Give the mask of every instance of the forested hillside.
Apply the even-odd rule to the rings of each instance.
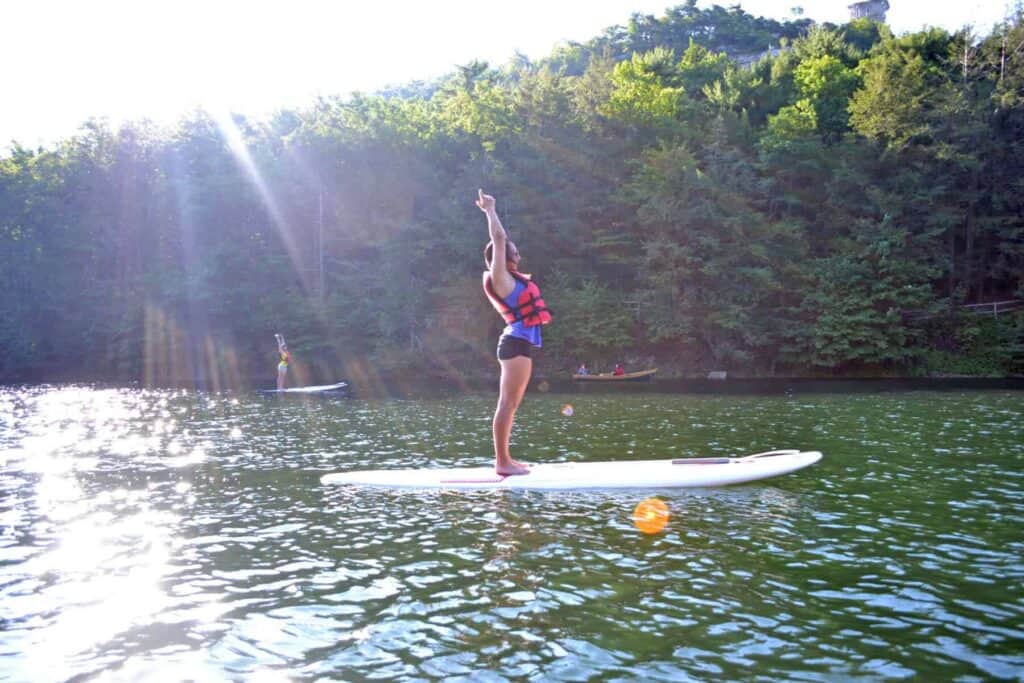
[[[617,360],[689,376],[725,369],[734,375],[887,374],[1004,374],[1024,372],[1024,311],[974,315],[964,304],[1024,298],[1024,21],[1020,14],[985,37],[934,29],[898,37],[868,20],[835,27],[759,19],[737,8],[700,10],[690,1],[657,18],[639,16],[584,45],[563,46],[537,65],[521,57],[501,68],[469,63],[441,81],[379,95],[324,99],[266,122],[194,112],[169,131],[143,122],[115,128],[94,120],[51,149],[14,148],[0,163],[0,380],[102,379],[233,387],[274,375],[276,331],[287,336],[302,379],[369,381],[382,372],[455,377],[493,374],[493,348],[501,324],[479,288],[486,221],[473,204],[478,186],[497,196],[501,216],[555,313],[537,374],[561,374],[582,360],[599,369]],[[750,64],[735,61],[769,49],[773,52]]]

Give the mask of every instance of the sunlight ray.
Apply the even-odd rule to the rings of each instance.
[[[290,227],[289,223],[271,189],[265,180],[250,152],[241,132],[230,114],[220,110],[214,110],[210,113],[241,169],[257,191],[260,199],[281,239],[295,270],[307,292],[311,292],[314,284],[310,275],[303,266],[297,239]]]

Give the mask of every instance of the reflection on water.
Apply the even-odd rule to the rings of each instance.
[[[77,677],[123,680],[164,676],[171,665],[180,680],[366,678],[750,680],[1024,680],[1024,424],[1020,396],[1012,393],[837,395],[756,398],[630,395],[530,395],[521,412],[513,452],[532,461],[628,459],[745,453],[785,447],[822,449],[826,459],[808,470],[766,482],[728,489],[600,492],[397,492],[320,487],[324,472],[378,467],[467,466],[487,462],[492,395],[427,401],[368,401],[67,387],[0,389],[0,680],[64,680]],[[673,515],[664,533],[645,537],[629,518],[637,501],[652,494],[668,502]]]

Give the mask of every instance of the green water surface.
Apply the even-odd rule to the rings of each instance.
[[[1024,410],[1019,392],[831,394],[769,397],[529,393],[513,436],[513,454],[529,461],[640,459],[753,453],[778,448],[821,450],[825,459],[807,470],[763,482],[724,489],[557,492],[397,492],[320,486],[321,474],[352,469],[487,464],[493,394],[427,400],[367,400],[48,386],[0,389],[0,680],[554,680],[779,681],[894,680],[957,681],[1024,680]],[[665,500],[673,514],[665,532],[645,537],[629,518],[636,503],[653,494]]]

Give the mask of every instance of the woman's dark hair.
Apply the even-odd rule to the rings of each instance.
[[[488,242],[484,250],[485,268],[490,269],[493,256],[493,242]],[[511,240],[506,240],[506,260],[511,260],[511,256],[514,245]]]

